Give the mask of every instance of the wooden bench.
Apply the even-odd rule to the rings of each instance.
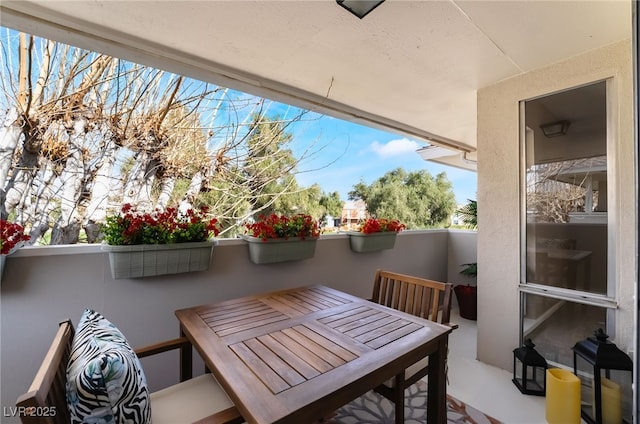
[[[192,379],[191,365],[192,346],[186,338],[179,338],[136,350],[136,355],[141,358],[172,350],[179,349],[183,365],[180,371],[181,382],[151,394],[151,402],[152,420],[154,424],[171,423],[179,422],[184,423],[194,422],[200,424],[243,423],[244,419],[210,373]],[[68,424],[70,419],[66,401],[66,371],[75,330],[70,320],[60,322],[58,331],[28,391],[19,397],[16,406],[23,424]]]

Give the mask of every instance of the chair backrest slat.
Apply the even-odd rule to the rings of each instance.
[[[71,320],[60,322],[58,331],[27,393],[20,396],[17,402],[18,410],[22,412],[21,418],[22,424],[61,424],[70,422],[66,401],[66,370],[70,355],[74,333],[74,329]],[[37,416],[29,416],[27,412],[31,409],[38,412]]]
[[[430,320],[441,323],[449,323],[452,295],[452,284],[386,271],[378,269],[376,273],[373,291],[372,300],[377,303]]]

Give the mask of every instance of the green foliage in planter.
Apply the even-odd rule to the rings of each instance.
[[[184,215],[174,208],[168,208],[164,211],[156,210],[150,213],[139,212],[129,204],[125,204],[117,215],[107,216],[106,223],[102,227],[105,242],[110,245],[170,244],[171,243],[202,242],[219,233],[218,222],[217,218],[207,218],[208,208],[204,207],[199,210],[189,209]]]
[[[311,215],[301,213],[290,216],[272,214],[268,216],[260,215],[258,221],[250,224],[246,224],[248,235],[261,239],[265,241],[269,239],[287,239],[293,237],[308,238],[306,237],[315,238],[320,236],[318,224]]]
[[[475,277],[477,276],[477,263],[466,263],[468,264],[463,264],[464,268],[459,273],[466,276]]]

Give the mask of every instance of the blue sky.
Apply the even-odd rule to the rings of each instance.
[[[452,182],[456,200],[460,204],[465,204],[470,199],[476,199],[477,173],[424,161],[415,151],[426,144],[401,136],[326,116],[297,124],[294,130],[294,152],[297,156],[310,146],[314,154],[299,167],[302,172],[296,178],[302,186],[309,186],[317,182],[325,192],[339,191],[342,201],[348,200],[348,193],[361,179],[368,185],[389,171],[401,167],[408,171],[427,170],[434,176],[441,172],[445,172],[448,179]]]

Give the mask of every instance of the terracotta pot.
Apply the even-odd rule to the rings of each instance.
[[[471,320],[477,320],[477,287],[468,285],[456,285],[454,290],[459,307],[459,313],[461,317]]]

